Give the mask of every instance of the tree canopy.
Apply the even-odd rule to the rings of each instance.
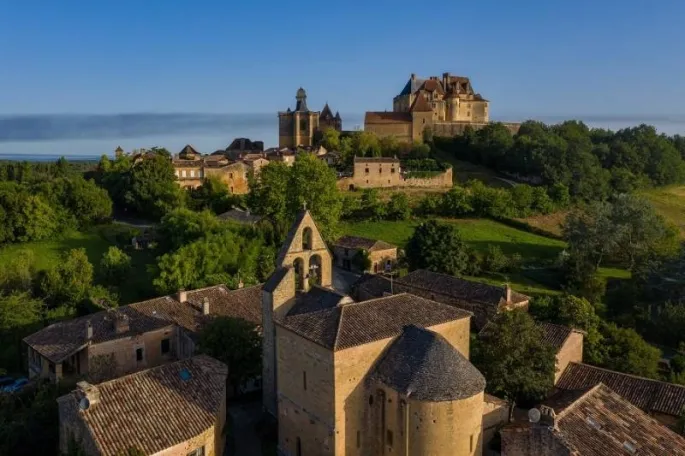
[[[457,229],[452,225],[431,220],[420,224],[415,230],[406,247],[406,256],[410,270],[421,269],[426,269],[437,272],[453,275],[458,275],[468,268],[469,254],[469,249],[462,239]]]

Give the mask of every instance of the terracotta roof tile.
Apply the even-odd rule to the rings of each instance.
[[[416,96],[415,100],[410,108],[410,112],[432,112],[433,110],[429,103],[423,95],[419,92]]]
[[[423,327],[427,327],[463,318],[470,318],[470,313],[454,307],[409,294],[404,293],[356,303],[332,305],[307,313],[292,311],[279,323],[283,326],[318,344],[336,351],[399,335],[405,326],[412,324]],[[298,309],[297,305],[292,309]]]
[[[369,251],[375,251],[393,249],[398,247],[383,241],[354,236],[343,236],[336,241],[334,245],[342,248],[355,249],[363,249]]]
[[[261,324],[261,285],[237,290],[230,290],[222,285],[187,292],[187,302],[181,303],[173,296],[165,296],[120,307],[112,311],[103,311],[90,315],[56,323],[26,337],[24,342],[51,361],[57,363],[84,347],[89,342],[86,338],[86,326],[89,321],[93,329],[92,343],[98,343],[139,334],[173,325],[177,325],[193,333],[197,331],[207,318],[202,315],[202,301],[207,298],[210,304],[210,315],[219,315],[245,319],[257,325]],[[114,321],[118,314],[128,318],[129,327],[128,331],[116,333]]]
[[[558,325],[544,322],[543,323],[539,323],[539,325],[543,331],[543,340],[550,345],[554,347],[557,352],[563,345],[566,340],[571,334],[574,331],[570,328],[562,325]]]
[[[376,124],[399,123],[412,123],[412,118],[411,113],[407,112],[365,112],[365,124]]]
[[[86,426],[103,456],[115,456],[133,447],[147,454],[154,454],[195,437],[214,426],[225,395],[226,379],[228,370],[226,365],[210,357],[201,355],[188,359],[147,370],[95,385],[100,398],[86,410],[78,410],[78,403],[84,394],[78,390],[59,398],[60,406],[69,408]],[[223,432],[220,428],[214,432]]]
[[[636,406],[649,413],[656,412],[674,416],[678,416],[685,405],[685,386],[677,385],[622,373],[580,363],[571,362],[564,371],[555,388],[561,390],[577,390],[595,386],[601,382],[606,385]]]

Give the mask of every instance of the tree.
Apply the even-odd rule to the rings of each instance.
[[[650,378],[659,378],[658,371],[658,364],[661,358],[661,351],[645,342],[642,338],[634,329],[628,328],[621,328],[612,323],[602,323],[600,330],[604,338],[604,342],[606,354],[603,366],[613,370]]]
[[[114,246],[110,246],[108,250],[104,253],[100,263],[100,267],[101,273],[105,281],[109,284],[121,284],[130,272],[131,268],[131,257],[127,255],[121,250]]]
[[[477,352],[474,363],[487,379],[487,392],[525,406],[531,405],[544,398],[554,385],[555,369],[555,352],[553,347],[544,342],[541,329],[527,312],[522,310],[502,311],[480,332]]]
[[[388,204],[387,209],[387,217],[391,220],[407,220],[411,215],[411,209],[409,203],[408,196],[404,193],[393,193]]]
[[[216,214],[220,214],[229,210],[240,201],[240,197],[230,193],[227,185],[218,176],[210,176],[205,178],[201,186],[195,189],[191,189],[189,193],[189,204],[195,210],[210,210]]]
[[[22,339],[41,327],[44,304],[41,300],[33,298],[28,292],[14,292],[10,294],[0,294],[0,367],[13,372],[22,370],[24,360],[22,354]]]
[[[442,215],[449,217],[462,217],[473,213],[474,209],[472,203],[471,193],[462,187],[455,185],[447,192],[442,195],[440,204]]]
[[[242,319],[225,317],[216,317],[201,329],[199,336],[199,351],[227,364],[230,384],[236,389],[245,384],[245,382],[256,377],[261,374],[261,339],[255,325]]]
[[[273,224],[277,232],[284,236],[287,229],[290,216],[288,209],[288,187],[291,176],[291,168],[287,166],[284,162],[272,161],[261,169],[259,176],[249,176],[249,183],[250,191],[247,197],[247,204],[253,212],[267,217]]]
[[[436,272],[459,276],[468,267],[469,257],[469,249],[463,241],[457,229],[453,225],[439,223],[432,220],[420,224],[415,230],[406,247],[406,255],[410,270],[421,269],[426,269]]]
[[[387,206],[380,201],[378,190],[373,188],[362,189],[362,194],[360,200],[360,209],[364,218],[380,221],[387,215]]]
[[[151,153],[134,165],[130,171],[130,177],[124,197],[127,206],[133,209],[140,215],[157,219],[173,209],[183,206],[184,200],[183,190],[177,184],[173,165],[170,159],[168,151],[161,149],[154,149]]]
[[[221,221],[212,213],[207,210],[199,212],[194,211],[184,208],[169,211],[162,219],[157,229],[161,244],[164,250],[175,250],[186,244],[201,238],[206,235],[220,231],[224,226]]]
[[[355,268],[360,271],[366,271],[371,270],[372,262],[367,251],[361,249],[353,256],[352,262]]]
[[[69,250],[61,255],[60,260],[55,266],[45,272],[39,284],[39,288],[43,296],[54,306],[65,304],[72,307],[76,306],[82,301],[87,298],[89,290],[92,284],[93,274],[93,267],[88,259],[85,248]]]
[[[336,150],[340,150],[340,132],[332,128],[328,128],[323,131],[323,137],[321,143],[323,147],[330,151]]]

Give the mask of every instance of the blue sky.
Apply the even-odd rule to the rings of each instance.
[[[193,112],[220,113],[273,112],[293,105],[295,91],[300,85],[308,90],[310,107],[320,109],[325,101],[343,113],[391,109],[391,101],[413,71],[424,77],[446,71],[471,77],[475,88],[490,100],[493,116],[576,115],[608,115],[685,116],[685,39],[681,36],[685,17],[685,0],[470,1],[407,2],[402,0],[386,1],[194,1],[168,0],[70,1],[0,0],[0,114],[51,113]]]

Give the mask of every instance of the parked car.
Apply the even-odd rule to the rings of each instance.
[[[17,379],[11,384],[7,386],[3,387],[2,391],[8,393],[13,393],[20,392],[29,381],[27,378],[20,378],[18,379]]]

